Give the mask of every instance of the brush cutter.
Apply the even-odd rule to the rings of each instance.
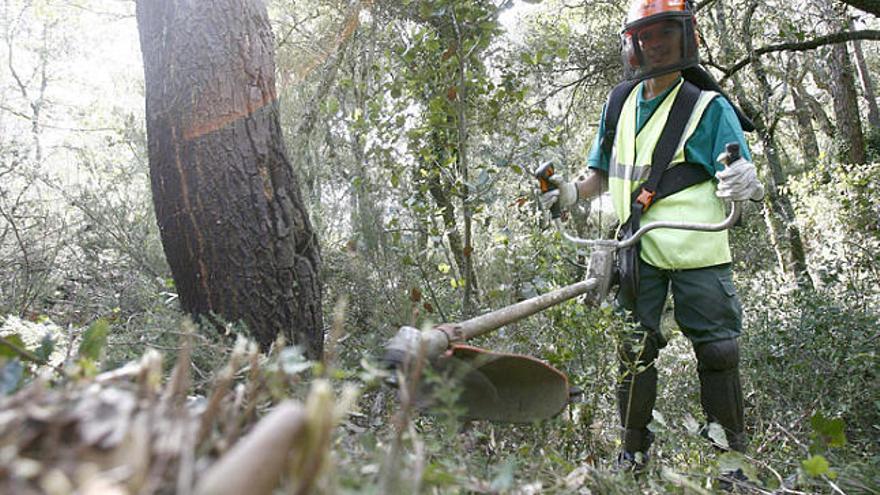
[[[741,206],[733,201],[729,216],[720,223],[710,224],[665,221],[646,224],[625,241],[583,239],[566,233],[559,218],[554,218],[557,227],[566,240],[577,245],[593,246],[586,279],[555,290],[461,322],[444,323],[421,330],[404,325],[386,345],[383,360],[391,369],[409,370],[413,364],[427,362],[434,368],[453,380],[460,389],[458,402],[464,418],[524,423],[552,417],[559,413],[570,400],[569,382],[565,374],[546,363],[530,356],[494,352],[464,344],[468,340],[488,333],[578,296],[583,296],[587,303],[598,305],[608,294],[614,275],[616,250],[634,245],[647,232],[659,228],[705,231],[720,231],[732,227],[739,219]],[[417,404],[430,407],[430,390],[422,386]],[[734,149],[728,145],[729,164],[738,159],[738,146]]]

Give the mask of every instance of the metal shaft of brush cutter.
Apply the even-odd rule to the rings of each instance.
[[[399,365],[405,360],[421,354],[430,361],[443,353],[453,343],[465,341],[518,321],[564,301],[580,296],[590,291],[595,291],[601,296],[607,293],[615,250],[632,245],[648,232],[660,228],[705,231],[720,231],[732,227],[740,218],[741,206],[734,201],[728,216],[721,222],[712,224],[669,221],[653,222],[643,226],[630,238],[624,241],[584,239],[567,233],[557,218],[556,222],[557,228],[566,240],[576,245],[589,245],[599,248],[591,257],[589,274],[587,279],[488,313],[460,322],[443,323],[426,330],[421,330],[411,327],[402,327],[387,345],[383,360],[392,367]]]
[[[564,301],[571,299],[596,288],[598,284],[596,277],[587,279],[558,289],[461,322],[443,323],[426,330],[421,330],[406,326],[400,328],[398,332],[387,345],[383,360],[392,367],[421,354],[428,360],[432,360],[441,354],[453,343],[465,341],[518,321]]]
[[[539,296],[460,322],[444,323],[424,330],[403,326],[387,345],[383,359],[391,368],[405,367],[414,360],[424,359],[455,384],[460,394],[457,401],[462,417],[507,422],[528,422],[553,417],[563,410],[570,399],[569,383],[566,375],[552,366],[530,356],[500,353],[461,344],[465,341],[518,321],[552,306],[581,295],[595,303],[603,300],[610,287],[616,250],[638,241],[645,233],[657,228],[715,231],[726,229],[735,224],[739,216],[739,206],[734,202],[730,215],[719,224],[703,224],[676,222],[655,222],[644,226],[625,242],[587,240],[568,235],[559,227],[566,239],[577,244],[594,246],[586,279]],[[431,409],[433,393],[423,385],[416,393],[420,409]]]

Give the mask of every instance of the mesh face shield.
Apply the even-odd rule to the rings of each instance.
[[[699,59],[693,15],[687,11],[678,12],[666,12],[635,21],[627,24],[621,34],[621,48],[624,70],[624,77],[629,80],[641,80],[699,65]]]

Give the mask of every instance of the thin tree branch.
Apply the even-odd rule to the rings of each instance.
[[[713,4],[718,0],[703,0],[699,2],[698,1],[694,8],[694,12],[697,13],[702,10],[709,7]]]
[[[814,49],[826,45],[842,43],[855,40],[880,40],[880,30],[860,30],[854,31],[840,32],[818,37],[811,40],[800,42],[787,42],[770,45],[755,49],[751,55],[745,57],[728,68],[718,67],[725,74],[719,83],[721,83],[750,63],[752,56],[758,56],[773,52],[784,51],[805,51]]]
[[[844,3],[862,11],[870,13],[876,16],[880,17],[880,0],[842,0]]]
[[[119,128],[107,127],[97,127],[93,128],[81,127],[75,127],[63,126],[41,123],[39,127],[76,132],[100,132],[119,131]],[[31,121],[32,117],[27,115],[8,106],[0,105],[0,110],[5,111],[17,117]]]

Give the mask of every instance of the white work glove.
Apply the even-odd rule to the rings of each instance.
[[[716,194],[719,198],[726,199],[733,201],[742,201],[746,200],[759,201],[764,198],[764,190],[762,185],[758,179],[756,168],[754,164],[742,158],[740,158],[722,170],[717,172],[715,176],[719,181],[717,187]],[[718,158],[718,162],[725,163],[726,153],[722,153]]]
[[[574,182],[567,182],[560,176],[554,175],[547,179],[558,187],[555,189],[541,194],[539,199],[543,207],[548,211],[553,205],[558,203],[560,210],[564,211],[568,209],[576,203],[578,198],[577,188]]]

